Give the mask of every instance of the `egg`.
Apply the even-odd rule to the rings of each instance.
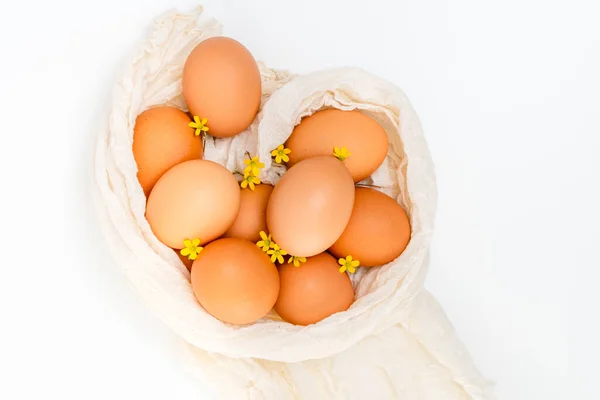
[[[340,237],[350,218],[354,200],[354,183],[349,172],[342,162],[332,156],[320,156],[306,159],[296,164],[286,172],[276,185],[268,202],[266,214],[267,226],[275,243],[290,254],[297,256],[310,257],[325,251]]]
[[[185,161],[202,158],[203,154],[202,139],[194,135],[194,129],[187,125],[192,121],[186,113],[176,108],[167,106],[159,106],[144,111],[136,119],[134,129],[132,150],[138,169],[137,177],[147,197],[155,184],[162,175],[173,166]]]
[[[241,189],[240,207],[238,215],[233,224],[224,235],[224,237],[235,237],[247,240],[252,242],[256,242],[260,240],[260,231],[268,231],[266,223],[266,209],[269,198],[273,189],[273,185],[264,184],[260,184],[253,190],[246,188]]]
[[[253,243],[237,238],[223,238],[208,244],[201,252],[193,264],[191,275],[191,282],[194,294],[198,301],[206,311],[219,320],[233,324],[246,324],[254,322],[264,316],[271,310],[277,299],[279,293],[280,283],[277,268],[270,260],[269,256]]]
[[[385,130],[373,119],[357,110],[346,111],[334,109],[320,111],[302,119],[292,132],[285,145],[290,150],[288,166],[292,166],[304,159],[320,155],[332,155],[335,147],[341,149],[345,147],[350,154],[343,162],[351,173],[354,181],[359,182],[370,176],[384,161],[388,151],[388,140]]]
[[[404,209],[393,199],[385,194],[371,188],[357,187],[355,193],[354,205],[351,218],[343,233],[329,250],[335,257],[345,257],[349,254],[363,266],[379,266],[390,262],[400,256],[409,242],[411,234],[410,222]]]
[[[243,131],[251,124],[259,109],[261,98],[261,78],[257,63],[248,49],[234,39],[219,36],[207,39],[198,44],[189,55],[184,65],[182,79],[182,86],[184,99],[192,115],[207,119],[208,132],[213,136],[220,138],[233,136]]]
[[[308,325],[316,323],[333,314],[347,310],[354,301],[354,292],[349,276],[345,273],[340,273],[337,260],[327,253],[322,253],[308,259],[297,268],[291,264],[284,264],[279,267],[280,283],[280,293],[274,308],[281,318],[288,322],[299,325]]]
[[[190,160],[177,165],[166,172],[158,181],[151,192],[147,202],[146,218],[153,232],[160,241],[171,248],[178,249],[183,248],[185,239],[192,240],[198,238],[201,244],[207,243],[219,237],[229,229],[237,217],[240,205],[240,192],[237,181],[229,171],[219,164],[206,160]]]

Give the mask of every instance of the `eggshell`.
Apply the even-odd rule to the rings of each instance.
[[[304,118],[294,129],[285,146],[290,149],[288,166],[292,166],[302,160],[319,155],[333,155],[334,147],[340,148],[345,147],[352,154],[343,161],[352,175],[354,182],[358,182],[370,176],[384,161],[388,151],[388,140],[384,129],[373,119],[357,110],[345,111],[334,109],[317,111],[312,115]]]
[[[241,189],[241,200],[239,213],[234,223],[224,235],[224,237],[235,237],[247,240],[252,242],[256,242],[260,240],[260,231],[268,231],[266,223],[266,209],[269,198],[273,190],[273,186],[266,184],[260,184],[253,190],[247,188]]]
[[[182,78],[182,86],[184,99],[191,113],[201,118],[208,118],[209,134],[219,138],[233,136],[245,130],[251,123],[259,109],[261,97],[261,77],[256,61],[246,47],[235,40],[225,37],[212,37],[201,42],[192,51],[188,57],[184,66]]]
[[[411,233],[410,223],[405,211],[396,201],[385,194],[370,188],[356,187],[354,205],[351,218],[342,235],[329,250],[333,254],[337,257],[344,257],[351,254],[355,260],[359,260],[362,266],[379,266],[395,260],[405,249],[410,239]]]
[[[253,243],[237,238],[222,238],[207,245],[194,262],[191,273],[191,282],[194,294],[199,302],[205,310],[219,320],[233,324],[246,324],[254,322],[265,315],[271,310],[277,299],[280,285],[278,271],[267,255]]]
[[[322,253],[308,259],[297,268],[291,264],[284,264],[279,267],[280,281],[280,289],[279,296],[275,305],[275,310],[285,321],[299,325],[307,325],[316,323],[333,314],[347,310],[354,301],[354,293],[349,276],[345,273],[340,273],[337,260],[327,253]]]
[[[162,243],[174,249],[182,249],[184,239],[200,239],[201,244],[207,243],[221,236],[233,223],[238,213],[240,204],[240,192],[237,181],[229,171],[221,165],[211,161],[203,160],[192,160],[176,165],[164,174],[157,182],[148,199],[146,211],[146,217],[153,232]]]
[[[288,170],[274,188],[267,206],[267,225],[273,239],[279,246],[290,254],[307,257],[323,252],[339,238],[350,218],[354,200],[354,184],[350,173],[338,159],[332,156],[321,156],[303,160]]]
[[[137,177],[147,197],[155,184],[162,175],[173,166],[185,161],[202,158],[203,154],[202,139],[194,135],[194,129],[188,126],[191,121],[187,114],[177,108],[165,106],[149,108],[138,116],[134,127],[133,144],[133,153],[138,169]]]

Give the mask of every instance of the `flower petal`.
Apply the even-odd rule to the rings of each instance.
[[[281,249],[280,250],[280,254],[284,255],[288,255],[288,254],[285,250]]]
[[[353,266],[349,266],[348,269],[349,272],[351,273],[355,273],[355,268]]]
[[[186,247],[187,248],[184,248],[180,250],[180,254],[183,256],[188,256],[190,253],[190,249]]]
[[[271,153],[272,156],[276,156],[278,152],[277,150],[272,150]]]
[[[188,256],[189,261],[190,260],[195,260],[197,257],[197,253],[193,252]]]
[[[197,116],[193,116],[193,118],[195,122],[195,123],[199,124],[200,122],[200,118]]]
[[[339,271],[340,273],[344,273],[346,270],[346,266],[343,266],[339,268]]]
[[[276,259],[277,261],[277,256],[276,254],[272,254],[271,257],[271,262],[274,263],[275,263]]]
[[[243,180],[240,185],[241,185],[242,188],[246,188],[248,186],[248,182],[245,180]]]
[[[194,240],[193,238],[192,245],[195,246],[199,246],[200,242],[200,239],[199,238],[195,238]]]
[[[295,266],[296,261],[294,257],[292,256],[290,256],[288,260],[288,264],[292,263],[293,262]]]
[[[255,189],[255,185],[253,181],[251,181],[248,183],[250,190],[254,191]]]
[[[345,259],[343,258],[339,258],[338,263],[341,265],[345,265]]]
[[[277,149],[278,150],[283,150],[284,149],[284,145],[282,144],[278,146]]]
[[[361,263],[357,260],[354,260],[349,264],[353,267],[358,267],[360,264]]]
[[[276,244],[273,243],[272,246],[272,248],[276,251],[280,250],[280,247]]]
[[[345,260],[349,262],[351,262],[353,259],[351,255],[348,255]]]
[[[264,240],[268,240],[268,238],[265,231],[260,231],[259,236]]]
[[[280,253],[277,257],[278,262],[281,264],[283,264],[284,260],[283,256]]]
[[[284,154],[281,158],[282,158],[284,162],[289,162],[289,156],[288,156]]]

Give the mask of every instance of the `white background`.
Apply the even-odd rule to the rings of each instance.
[[[600,396],[596,387],[600,266],[600,10],[597,1],[472,0],[438,1],[303,1],[206,1],[206,11],[224,22],[226,34],[237,38],[269,66],[303,72],[335,66],[358,66],[394,81],[406,91],[421,118],[436,166],[439,182],[439,210],[427,287],[439,299],[483,374],[495,382],[499,399],[591,399]],[[180,342],[137,299],[110,258],[96,223],[89,192],[92,143],[120,68],[153,19],[173,6],[186,11],[196,2],[169,0],[128,0],[0,2],[0,160],[2,268],[0,274],[0,399],[39,399],[57,395],[62,399],[200,399],[203,393],[178,360]]]

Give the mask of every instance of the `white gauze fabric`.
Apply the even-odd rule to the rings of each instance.
[[[367,181],[394,198],[409,212],[412,229],[411,242],[398,260],[379,268],[360,268],[352,277],[357,299],[350,309],[308,327],[296,326],[282,321],[273,313],[249,326],[234,326],[220,322],[204,311],[194,297],[189,280],[189,274],[174,251],[157,240],[144,217],[145,197],[136,177],[137,168],[132,153],[133,128],[137,114],[152,106],[164,103],[186,109],[181,93],[181,75],[185,59],[194,46],[206,38],[221,34],[221,25],[213,20],[203,20],[200,7],[187,14],[170,13],[155,21],[146,40],[140,46],[115,87],[107,125],[99,137],[95,155],[95,197],[101,225],[115,260],[149,308],[188,344],[196,367],[212,381],[221,399],[493,399],[490,384],[481,377],[435,299],[423,289],[436,205],[436,191],[434,170],[418,119],[404,93],[391,83],[358,69],[344,68],[298,76],[268,68],[259,62],[263,87],[261,111],[248,130],[233,138],[206,141],[205,158],[221,163],[231,171],[242,170],[245,151],[258,156],[265,166],[260,177],[261,181],[276,184],[286,167],[271,162],[270,151],[285,141],[301,118],[323,108],[359,109],[377,120],[386,130],[390,144],[387,160]]]

